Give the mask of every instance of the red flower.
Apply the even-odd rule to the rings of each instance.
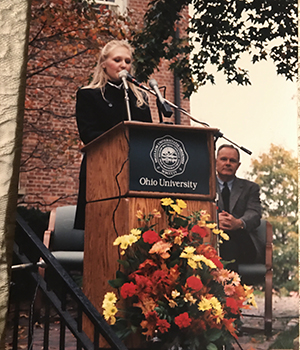
[[[168,332],[169,327],[170,329],[170,324],[166,321],[168,320],[162,319],[158,319],[157,322],[157,326],[159,331],[162,333]]]
[[[191,231],[194,233],[198,234],[201,238],[205,238],[204,237],[208,236],[208,232],[205,228],[201,227],[198,225],[194,225]]]
[[[222,262],[221,262],[219,257],[213,257],[209,259],[218,267],[216,268],[223,269],[224,266],[223,266]]]
[[[191,277],[188,277],[186,281],[187,285],[187,286],[196,291],[200,291],[203,287],[203,285],[200,279],[200,278],[193,276],[189,276]]]
[[[175,323],[180,329],[189,327],[192,321],[187,312],[185,312],[179,315],[180,316],[175,317],[174,321]]]
[[[145,293],[150,293],[152,292],[153,284],[149,278],[142,275],[136,274],[134,277],[134,278],[139,290],[139,294],[140,292]]]
[[[143,239],[145,243],[153,244],[154,243],[159,241],[160,240],[161,240],[160,236],[154,231],[153,230],[149,230],[143,233]]]
[[[226,300],[226,306],[230,308],[233,313],[238,313],[239,311],[239,306],[236,300],[233,298],[228,297]]]
[[[136,294],[137,290],[137,286],[134,283],[130,282],[131,283],[127,283],[123,284],[123,285],[120,290],[120,295],[121,293],[122,298],[126,299],[127,297],[131,297]]]

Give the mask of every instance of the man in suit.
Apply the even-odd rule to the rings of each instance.
[[[230,145],[225,144],[218,148],[216,160],[218,204],[218,216],[219,228],[223,230],[229,235],[230,239],[223,242],[220,246],[220,254],[223,259],[227,261],[236,260],[227,266],[227,268],[237,271],[237,263],[243,263],[255,262],[263,255],[262,245],[259,241],[256,232],[256,228],[260,225],[261,211],[261,207],[259,195],[260,188],[256,183],[236,177],[236,172],[240,165],[240,157],[238,149]]]

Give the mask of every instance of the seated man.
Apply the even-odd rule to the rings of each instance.
[[[254,263],[263,254],[262,247],[256,234],[256,228],[260,225],[261,211],[261,207],[259,195],[260,188],[256,183],[243,179],[237,178],[235,175],[240,165],[240,157],[238,149],[230,145],[223,145],[218,148],[216,161],[218,204],[218,214],[219,228],[223,230],[229,235],[230,239],[220,244],[220,255],[222,259],[228,261],[235,260],[235,262],[225,266],[229,269],[236,271],[238,263]]]

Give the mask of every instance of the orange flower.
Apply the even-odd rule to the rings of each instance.
[[[168,320],[162,319],[158,319],[157,323],[158,329],[158,330],[162,333],[168,332],[168,328],[169,329],[171,325],[166,321]]]
[[[238,339],[236,332],[237,331],[234,325],[235,318],[234,320],[234,318],[226,319],[224,317],[223,322],[224,325],[232,335],[234,337],[237,339]]]
[[[162,259],[167,259],[171,256],[170,255],[167,251],[172,247],[172,244],[167,242],[159,241],[155,243],[149,251],[150,254],[155,254],[155,253],[160,255]]]

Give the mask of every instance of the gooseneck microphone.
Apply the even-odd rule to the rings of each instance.
[[[128,74],[127,70],[124,70],[120,71],[118,75],[119,77],[122,81],[124,85],[125,90],[127,90],[127,92],[129,88],[127,82],[127,76]]]
[[[123,80],[123,75],[125,76],[128,81],[141,88],[149,92],[152,92],[149,88],[138,81],[130,74],[129,74],[127,70],[123,70],[119,73],[119,77]],[[120,75],[121,73],[122,77]],[[125,75],[126,73],[126,77]]]
[[[159,91],[158,85],[155,79],[150,79],[149,81],[149,85],[155,92],[159,103],[161,107],[163,113],[165,117],[170,117],[172,114],[173,113],[171,108],[170,105],[169,105],[161,94],[160,89]]]
[[[127,82],[127,74],[128,74],[127,70],[121,70],[118,75],[121,80],[122,80],[124,88],[124,95],[127,112],[128,120],[131,121],[131,114],[129,100],[129,96],[128,91],[129,93],[129,88]]]

